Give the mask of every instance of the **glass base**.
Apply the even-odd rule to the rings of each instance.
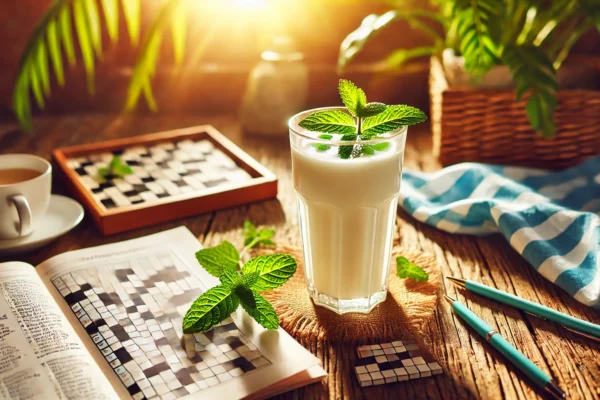
[[[308,290],[315,305],[322,306],[339,314],[352,313],[369,313],[376,306],[380,303],[386,300],[387,294],[387,290],[379,291],[368,297],[347,300],[334,298],[318,292],[312,285],[308,285]]]

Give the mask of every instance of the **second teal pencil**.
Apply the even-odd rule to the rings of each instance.
[[[574,317],[519,297],[479,283],[471,280],[467,280],[451,277],[446,277],[452,282],[470,291],[530,313],[557,323],[569,328],[577,333],[583,333],[585,336],[595,340],[600,340],[600,326]]]
[[[514,365],[532,380],[536,385],[544,390],[556,399],[565,399],[565,394],[554,382],[551,377],[546,374],[534,363],[508,342],[498,333],[463,304],[445,295],[446,300],[450,303],[455,313],[459,316],[490,344],[504,356]]]

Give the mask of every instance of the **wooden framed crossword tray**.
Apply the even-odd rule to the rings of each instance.
[[[72,194],[82,203],[102,233],[108,235],[202,213],[276,197],[277,193],[277,179],[275,175],[251,157],[210,125],[194,127],[96,143],[58,149],[52,152],[57,174],[63,178]],[[120,156],[123,163],[131,167],[135,173],[121,177],[101,177],[98,170],[107,166],[115,156]]]

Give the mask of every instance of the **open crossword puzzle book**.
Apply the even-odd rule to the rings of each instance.
[[[321,380],[325,375],[318,359],[292,339],[284,330],[266,331],[240,309],[210,331],[193,335],[183,335],[181,325],[188,307],[199,295],[219,282],[198,265],[194,255],[201,245],[186,228],[182,227],[134,240],[61,254],[37,266],[16,262],[0,264],[0,398],[55,399],[173,399],[182,397],[216,399],[258,398],[267,397]]]

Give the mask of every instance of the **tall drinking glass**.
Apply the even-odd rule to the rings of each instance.
[[[294,186],[298,196],[299,216],[303,246],[307,286],[314,303],[330,309],[338,313],[356,312],[367,313],[386,298],[398,198],[400,186],[407,128],[405,127],[384,134],[374,140],[362,141],[342,141],[319,139],[321,133],[308,131],[299,126],[299,122],[312,113],[325,110],[346,110],[339,107],[329,107],[302,112],[291,118],[289,124]],[[354,150],[366,145],[360,157],[343,159],[338,156],[339,146],[353,146]]]

